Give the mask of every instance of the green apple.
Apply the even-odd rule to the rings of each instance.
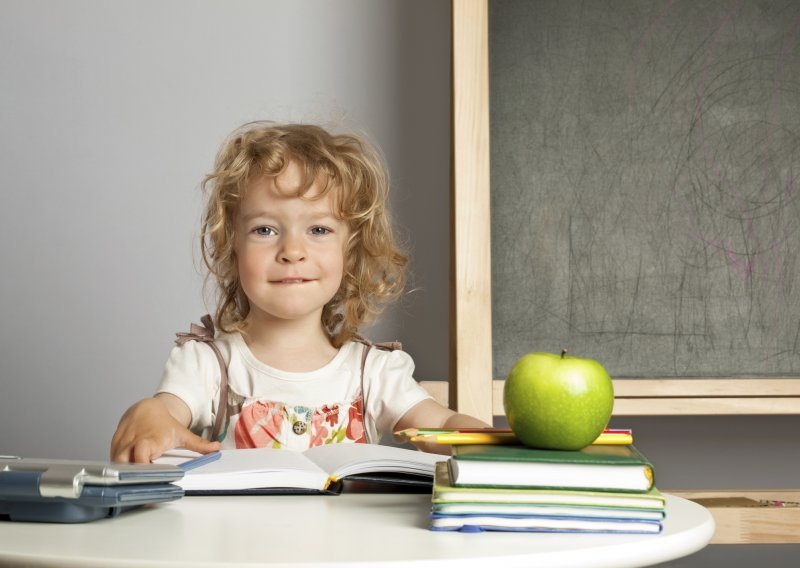
[[[520,441],[527,446],[551,449],[572,450],[580,449],[592,443],[607,425],[611,415],[614,401],[613,384],[606,370],[595,360],[572,356],[563,351],[560,355],[540,352],[527,354],[518,360],[511,369],[505,383],[503,396],[505,412],[510,427]]]

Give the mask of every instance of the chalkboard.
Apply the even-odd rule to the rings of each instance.
[[[503,1],[489,2],[489,48],[491,163],[491,214],[493,374],[502,379],[519,356],[530,351],[568,351],[600,360],[614,377],[688,377],[783,376],[800,374],[800,14],[800,1]]]

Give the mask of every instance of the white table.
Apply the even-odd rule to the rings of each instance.
[[[702,549],[712,537],[715,525],[709,511],[694,503],[674,496],[667,496],[667,518],[661,535],[577,535],[534,533],[445,533],[426,530],[431,501],[429,495],[399,494],[346,494],[339,496],[189,497],[177,501],[123,514],[116,518],[75,525],[0,522],[0,566],[129,567],[240,567],[269,566],[304,567],[317,566],[390,565],[484,567],[488,566],[611,567],[646,566],[685,556]]]

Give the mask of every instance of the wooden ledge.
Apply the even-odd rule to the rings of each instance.
[[[774,502],[800,503],[800,489],[746,490],[731,489],[729,490],[666,490],[662,492],[692,500],[706,507],[714,518],[717,527],[710,544],[800,544],[800,506],[779,506]],[[762,503],[769,500],[772,504]]]
[[[625,379],[614,380],[615,398],[614,416],[744,415],[800,415],[800,379],[791,377],[783,378],[742,378]],[[422,386],[441,404],[448,406],[448,383],[444,381],[421,381]],[[504,381],[495,379],[492,383],[492,415],[500,416],[504,415],[502,396]]]
[[[614,415],[622,416],[651,415],[793,415],[800,414],[800,379],[788,377],[784,378],[727,378],[638,379],[614,379],[615,399]]]

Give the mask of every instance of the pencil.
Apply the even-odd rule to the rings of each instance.
[[[419,429],[413,428],[394,433],[399,437],[411,442],[437,443],[451,445],[476,444],[518,444],[519,441],[510,429],[504,428],[462,429],[458,430],[436,429]],[[624,429],[607,429],[592,443],[598,445],[627,445],[632,443],[632,434],[630,430]]]

